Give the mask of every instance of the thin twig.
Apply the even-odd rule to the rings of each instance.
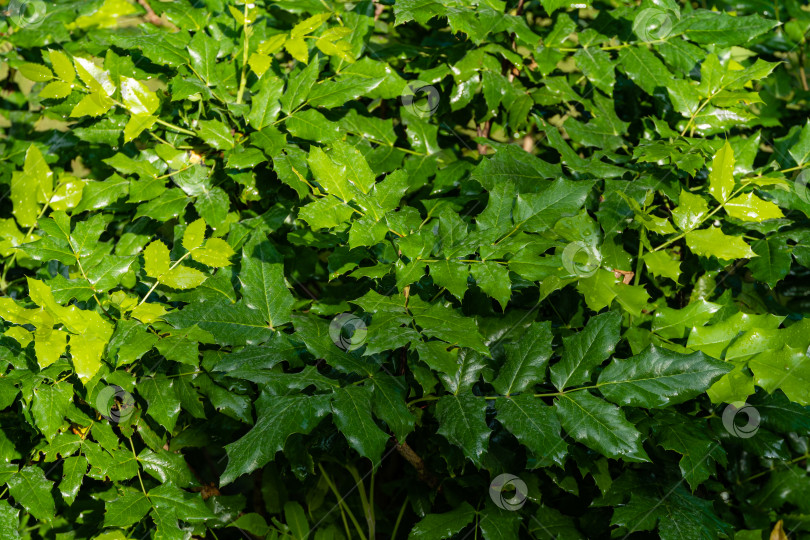
[[[145,9],[146,13],[144,17],[146,21],[156,26],[169,28],[173,30],[177,30],[177,28],[171,23],[162,19],[161,17],[156,14],[147,0],[138,0],[138,3]]]

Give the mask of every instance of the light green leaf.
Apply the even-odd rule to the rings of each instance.
[[[781,210],[776,204],[763,200],[750,192],[743,195],[740,195],[725,203],[724,208],[730,216],[744,221],[755,222],[760,222],[770,219],[777,219],[784,216]]]
[[[744,241],[742,237],[725,235],[719,228],[713,228],[691,231],[686,234],[686,242],[690,249],[697,255],[708,257],[716,257],[722,260],[732,260],[740,258],[751,258],[757,256],[755,252],[751,250],[750,246]]]
[[[709,192],[715,200],[721,203],[726,202],[734,189],[734,181],[733,174],[735,162],[734,152],[732,147],[727,140],[723,147],[714,155],[710,169],[709,178]]]

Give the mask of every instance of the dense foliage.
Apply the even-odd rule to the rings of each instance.
[[[451,538],[810,538],[810,319],[810,121],[806,72],[810,10],[803,0],[710,0],[681,6],[673,0],[574,2],[567,0],[250,0],[11,0],[0,23],[2,102],[0,151],[0,289],[0,535],[1,539]]]

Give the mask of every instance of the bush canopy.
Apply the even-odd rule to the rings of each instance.
[[[378,539],[810,539],[810,120],[807,63],[810,8],[801,0],[608,1],[532,0],[10,0],[0,21],[0,258],[0,536],[3,540]]]

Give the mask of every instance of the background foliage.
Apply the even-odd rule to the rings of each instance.
[[[808,307],[810,136],[806,59],[810,9],[798,0],[607,2],[464,0],[331,1],[133,0],[12,1],[3,18],[0,254],[3,258],[0,353],[0,537],[49,539],[330,538],[754,538],[802,538],[810,532]]]

